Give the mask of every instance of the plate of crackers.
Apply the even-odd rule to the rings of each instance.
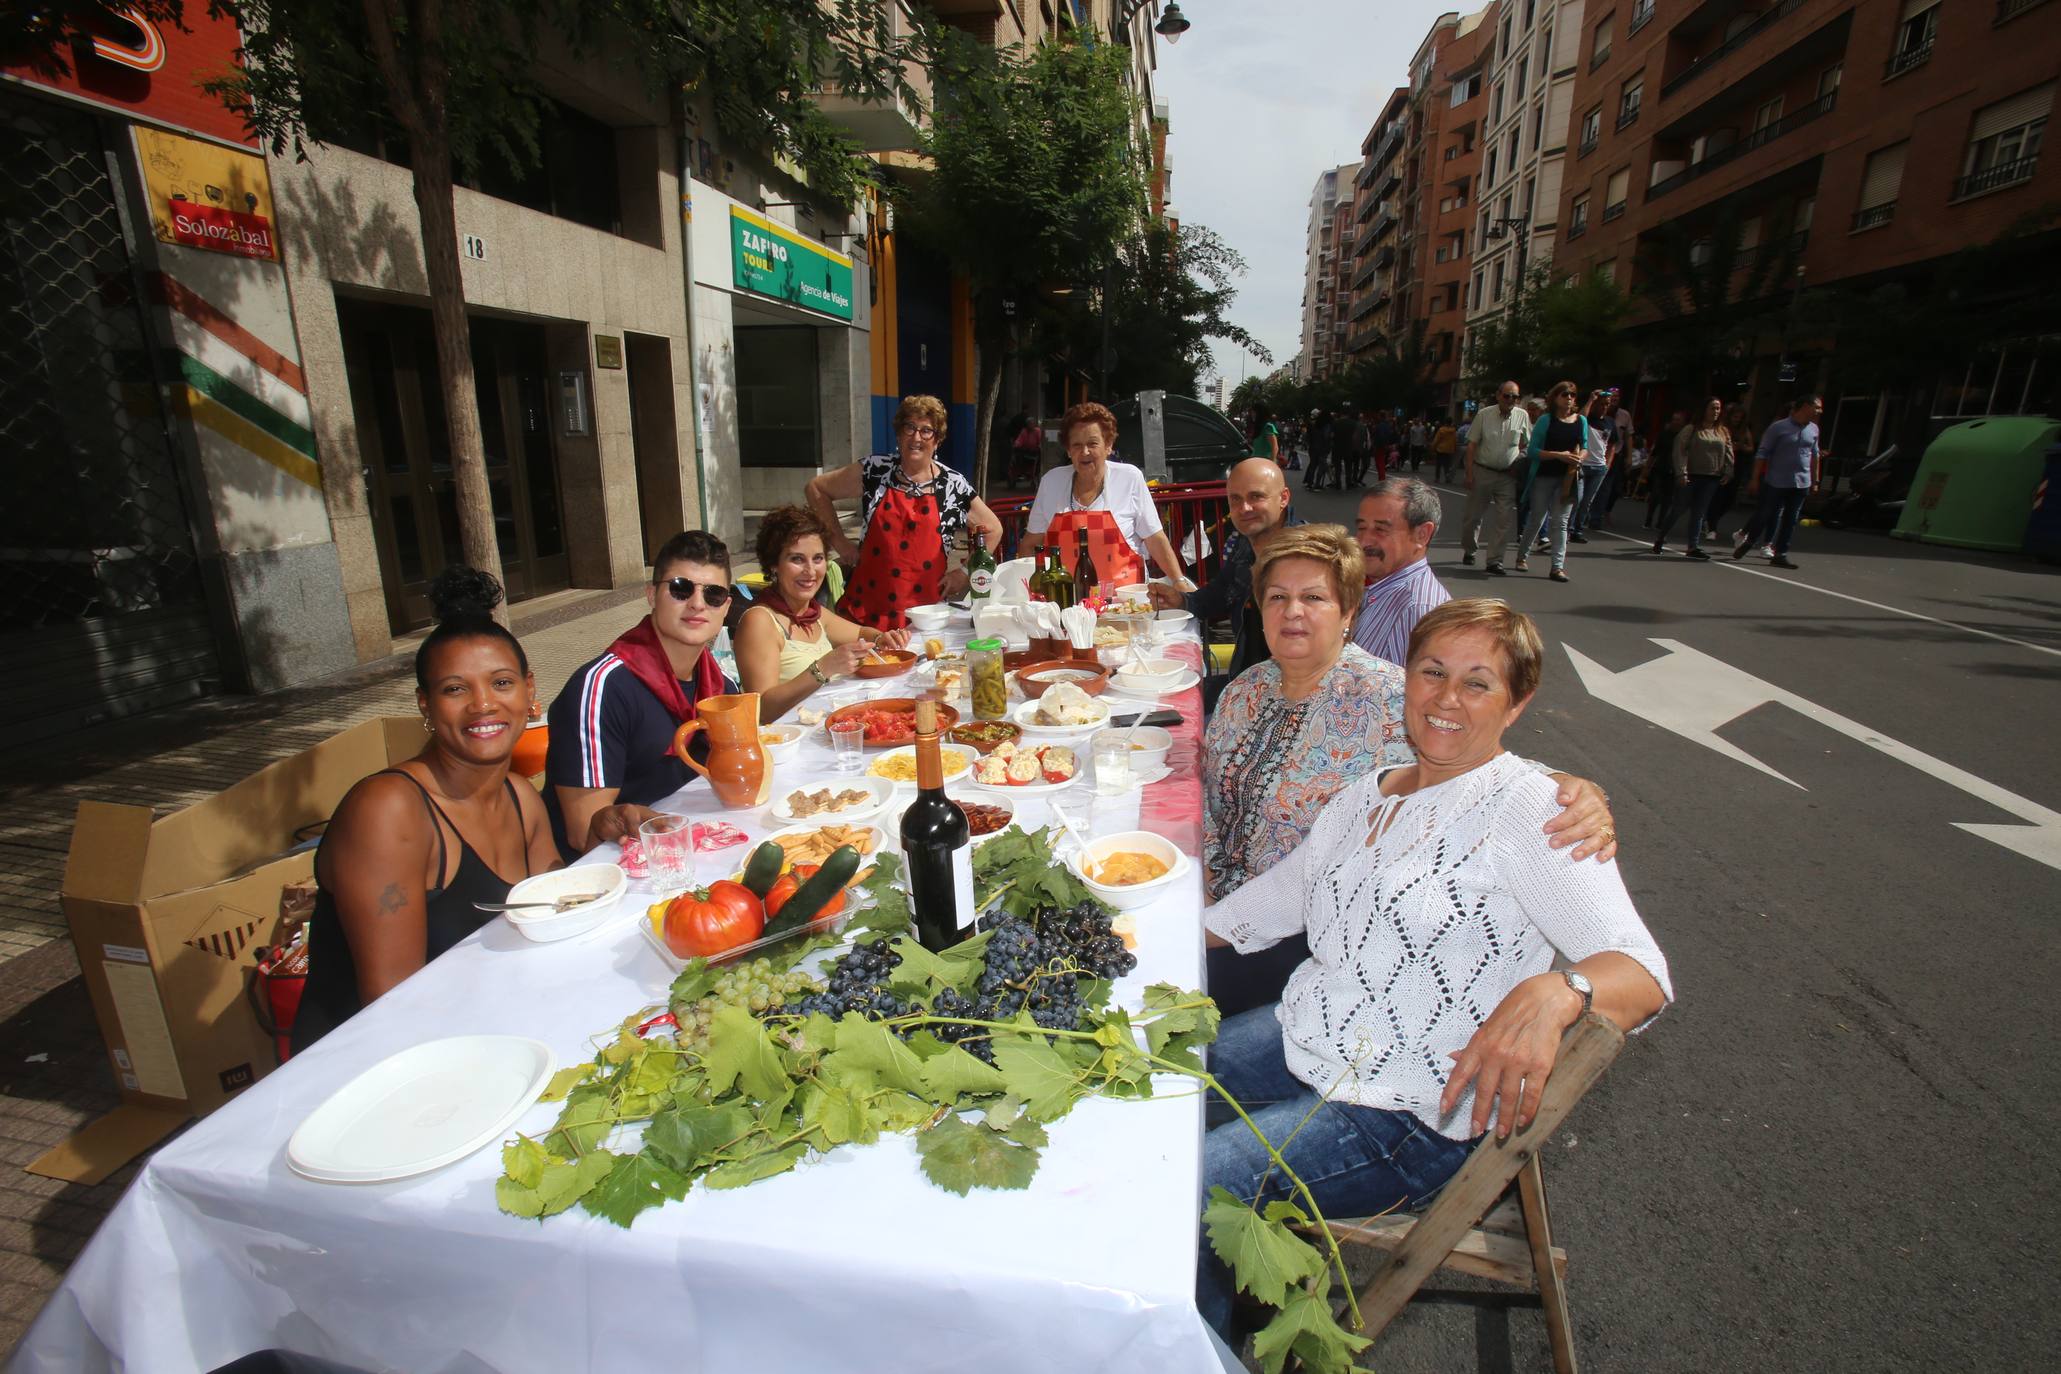
[[[895,796],[895,784],[887,779],[845,775],[831,782],[804,785],[777,796],[767,809],[771,817],[782,824],[847,824],[870,819],[885,809]]]

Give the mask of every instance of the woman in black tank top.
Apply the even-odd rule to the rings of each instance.
[[[316,858],[318,896],[310,933],[310,975],[292,1032],[297,1053],[492,918],[473,903],[503,901],[513,883],[559,864],[543,802],[532,787],[509,778],[510,757],[529,717],[535,684],[520,644],[490,613],[501,597],[498,582],[471,569],[448,569],[430,589],[440,622],[417,653],[418,704],[429,739],[420,755],[358,782],[338,805]]]

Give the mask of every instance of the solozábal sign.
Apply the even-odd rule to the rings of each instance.
[[[853,319],[853,261],[755,213],[732,206],[733,282],[738,288],[846,320]]]

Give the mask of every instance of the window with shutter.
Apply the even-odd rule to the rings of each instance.
[[[1971,135],[1971,142],[1978,142],[2026,125],[2050,112],[2057,83],[2049,82],[2043,85],[1987,107],[1977,113]]]
[[[1893,203],[1897,200],[1904,168],[1908,143],[1900,143],[1872,153],[1867,161],[1858,203],[1859,209],[1866,210]]]
[[[1624,201],[1628,192],[1629,169],[1620,169],[1612,174],[1608,180],[1606,196],[1606,204],[1617,204]]]

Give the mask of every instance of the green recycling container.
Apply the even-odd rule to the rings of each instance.
[[[1961,422],[1941,432],[1926,449],[1894,533],[1897,537],[1956,547],[2013,552],[2023,549],[2034,498],[2042,478],[2045,452],[2061,433],[2061,422],[2039,416],[2004,416]]]

